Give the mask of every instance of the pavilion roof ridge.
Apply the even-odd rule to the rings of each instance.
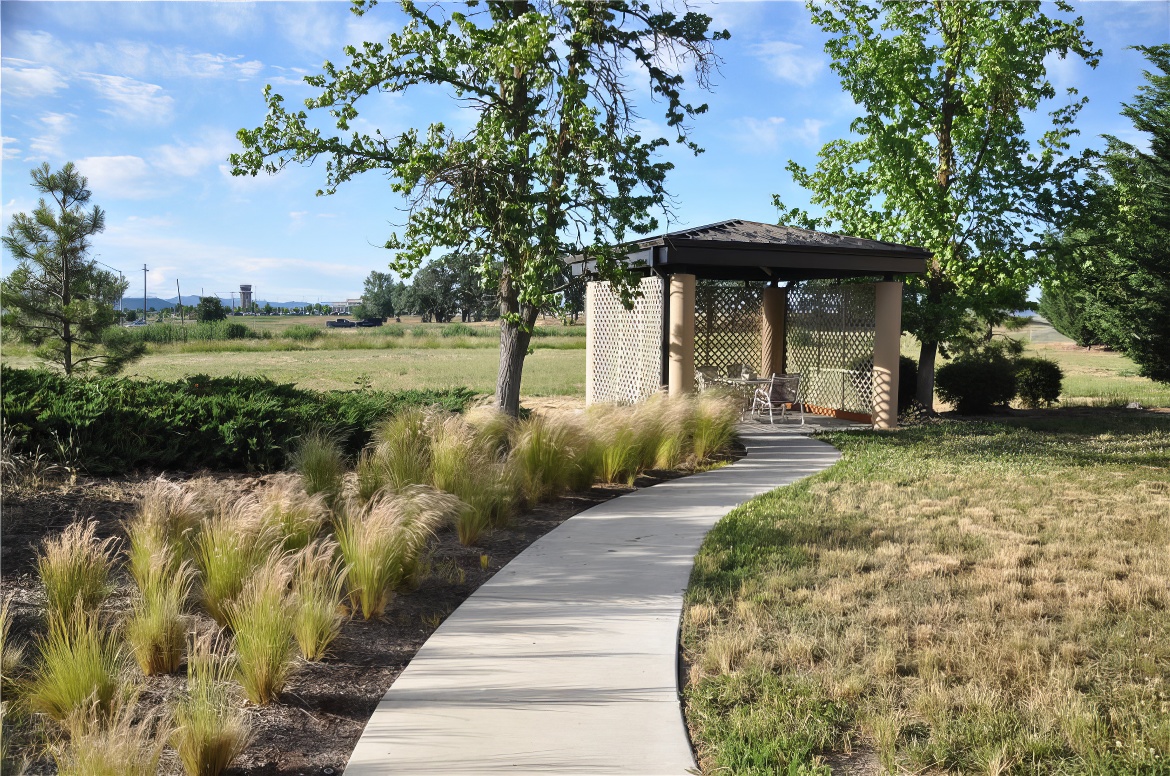
[[[922,247],[816,231],[780,224],[770,224],[740,219],[730,219],[709,224],[667,232],[659,235],[636,240],[637,245],[647,247],[654,245],[678,245],[685,242],[735,243],[743,245],[806,247],[903,253],[914,255],[929,255]]]

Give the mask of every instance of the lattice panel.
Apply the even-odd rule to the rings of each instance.
[[[801,387],[804,401],[818,406],[872,415],[873,369],[873,354],[875,335],[875,285],[850,283],[835,285],[813,285],[790,288],[788,295],[787,331],[787,372],[802,374]]]
[[[696,287],[695,336],[695,367],[716,367],[722,375],[731,364],[747,364],[752,371],[759,373],[762,358],[761,335],[763,284],[750,285],[707,282],[699,282]]]
[[[590,392],[593,401],[609,403],[633,403],[641,401],[659,390],[662,384],[662,347],[665,303],[664,281],[657,277],[647,277],[640,281],[641,295],[635,300],[633,308],[628,310],[623,305],[620,295],[610,282],[593,281],[589,284],[592,290],[592,306],[588,323],[592,330],[592,384]]]

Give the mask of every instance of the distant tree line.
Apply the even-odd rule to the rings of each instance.
[[[414,274],[409,284],[388,273],[372,271],[365,281],[361,304],[353,313],[358,317],[388,318],[405,315],[419,315],[424,322],[452,322],[495,321],[500,315],[498,304],[498,274],[494,271],[486,275],[479,269],[485,264],[477,257],[461,253],[450,253],[428,263]],[[577,320],[584,307],[584,280],[579,278],[574,279],[566,266],[559,276],[552,279],[544,314],[559,316],[567,322]]]

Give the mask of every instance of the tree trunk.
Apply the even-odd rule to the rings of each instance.
[[[513,418],[519,416],[520,391],[524,362],[531,340],[531,333],[538,311],[536,306],[519,305],[517,293],[508,279],[501,279],[500,359],[495,399],[496,407]]]
[[[933,342],[922,342],[920,352],[917,376],[916,398],[929,412],[933,413],[933,406],[936,356],[938,344]]]

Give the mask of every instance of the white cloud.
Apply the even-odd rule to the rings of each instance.
[[[47,112],[38,117],[38,123],[44,128],[40,133],[29,140],[29,150],[32,156],[27,158],[36,159],[43,157],[59,157],[63,154],[62,142],[64,138],[72,130],[72,123],[76,116],[64,113]]]
[[[2,156],[3,160],[19,159],[21,154],[18,147],[8,147],[11,145],[15,146],[19,142],[18,139],[6,136],[2,136],[0,139],[3,147]]]
[[[160,171],[183,177],[191,177],[197,175],[205,169],[222,163],[235,148],[234,137],[227,131],[212,131],[204,134],[200,140],[191,143],[183,142],[158,146],[150,154],[151,165]]]
[[[735,122],[738,126],[737,138],[745,149],[769,152],[778,149],[780,145],[792,141],[816,147],[820,142],[820,131],[827,122],[805,118],[799,126],[792,127],[784,117],[773,116],[764,118],[744,117]]]
[[[54,68],[47,66],[39,66],[29,61],[10,58],[5,58],[1,73],[5,95],[9,96],[34,98],[50,96],[68,85],[65,80]]]
[[[805,50],[802,45],[781,41],[772,41],[753,45],[750,49],[752,54],[765,63],[774,78],[787,81],[803,86],[811,85],[825,68],[826,60],[824,56],[801,53]]]
[[[89,180],[89,187],[98,201],[104,198],[143,199],[157,196],[159,190],[155,184],[155,177],[146,161],[141,157],[130,155],[120,156],[97,156],[82,158],[77,161],[77,167]]]
[[[127,77],[94,73],[81,73],[80,77],[91,84],[101,97],[113,103],[115,107],[102,111],[113,116],[130,120],[136,123],[168,123],[172,118],[174,99],[165,94],[160,85],[140,81]]]

